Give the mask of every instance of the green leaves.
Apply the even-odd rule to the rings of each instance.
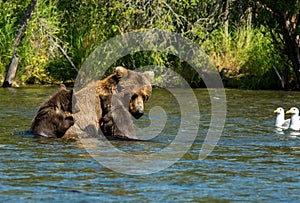
[[[282,59],[287,59],[281,55],[282,42],[282,31],[278,17],[282,17],[284,13],[297,13],[299,19],[300,1],[287,1],[283,0],[277,1],[263,0],[255,1],[229,0],[225,1],[213,0],[138,0],[123,1],[115,0],[83,0],[79,1],[73,0],[64,1],[60,0],[39,0],[37,8],[27,29],[25,37],[20,45],[18,53],[20,59],[17,79],[25,83],[51,83],[75,80],[76,73],[58,48],[57,44],[65,51],[76,67],[80,68],[83,63],[93,50],[102,43],[117,35],[136,30],[155,28],[180,33],[194,42],[200,44],[218,68],[227,67],[231,77],[241,79],[249,77],[263,78],[272,71],[272,63],[281,71],[288,71]],[[24,11],[30,1],[11,0],[6,2],[0,0],[0,75],[4,75],[12,54],[13,41]],[[161,73],[166,72],[167,68],[171,68],[181,74],[195,86],[199,85],[200,78],[195,77],[179,59],[170,55],[153,51],[145,53],[134,53],[117,61],[114,65],[125,65],[133,69],[149,65],[157,65],[157,71]],[[299,23],[293,31],[299,35]],[[274,41],[278,43],[274,47]],[[276,75],[273,80],[277,80]]]

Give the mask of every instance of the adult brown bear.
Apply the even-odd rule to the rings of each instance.
[[[71,115],[72,109],[72,99],[73,91],[66,89],[65,85],[62,84],[58,90],[51,96],[49,100],[48,100],[42,104],[33,120],[30,131],[36,136],[51,137],[60,137],[64,136],[65,132],[74,124],[74,120],[72,114]]]
[[[113,137],[123,139],[138,139],[136,138],[130,114],[137,119],[141,117],[144,113],[144,103],[150,98],[152,91],[152,82],[155,74],[151,71],[142,72],[142,73],[130,70],[123,67],[116,67],[115,73],[102,80],[89,83],[88,85],[81,89],[74,92],[73,99],[73,108],[77,113],[73,115],[76,121],[74,126],[71,127],[66,133],[64,137],[77,137],[82,138],[102,134],[107,137]]]
[[[152,87],[151,83],[154,77],[154,72],[148,71],[141,73],[127,69],[123,67],[117,67],[114,73],[102,80],[89,83],[87,86],[77,91],[67,90],[65,86],[61,85],[60,89],[47,101],[41,106],[32,124],[31,128],[32,134],[48,137],[55,137],[78,138],[93,136],[97,136],[101,134],[107,137],[112,137],[122,139],[137,139],[133,126],[131,115],[138,119],[144,114],[144,103],[150,98],[152,91]],[[71,113],[73,108],[73,115]],[[76,122],[74,123],[74,117]]]

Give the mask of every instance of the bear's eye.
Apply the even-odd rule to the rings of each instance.
[[[135,94],[130,98],[133,100],[137,98],[138,96],[139,95]]]

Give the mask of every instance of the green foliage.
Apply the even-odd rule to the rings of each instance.
[[[277,86],[278,80],[277,76],[274,74],[273,66],[278,67],[278,69],[283,71],[285,69],[283,61],[279,52],[275,48],[272,42],[272,38],[269,33],[267,35],[264,27],[256,28],[251,27],[251,28],[240,27],[232,30],[227,38],[222,30],[220,29],[214,31],[211,36],[210,39],[204,42],[203,47],[208,52],[219,71],[223,68],[228,68],[228,74],[232,79],[241,80],[239,86],[253,89],[266,88],[266,84],[260,82],[260,80],[264,80],[270,72],[273,77],[269,86],[267,87]]]
[[[61,43],[56,36],[59,34],[61,21],[60,14],[56,7],[57,0],[48,1],[46,0],[40,0],[27,27],[25,35],[18,48],[17,54],[20,58],[18,71],[16,79],[23,83],[53,83],[54,81],[48,68],[50,63],[52,63],[59,54],[59,52],[53,42]],[[5,68],[8,67],[11,57],[14,38],[18,30],[24,11],[27,7],[29,1],[24,2],[15,0],[17,1],[13,1],[1,2],[1,6],[6,9],[0,9],[3,13],[2,17],[4,21],[0,28],[1,46],[0,50],[6,50],[5,53],[1,53],[0,68],[2,75]],[[18,15],[12,15],[15,11]]]
[[[18,24],[22,15],[22,11],[26,8],[28,1],[23,1],[13,0],[4,2],[1,0],[0,3],[0,75],[4,75],[6,71],[6,68],[10,62],[11,56],[12,58],[13,39],[14,39]]]
[[[230,69],[227,75],[238,87],[253,88],[268,88],[278,84],[278,79],[273,69],[273,64],[284,75],[288,78],[291,74],[290,67],[286,65],[287,58],[283,56],[279,46],[274,46],[274,36],[270,34],[270,30],[276,32],[277,26],[275,22],[268,27],[258,26],[257,21],[252,23],[252,11],[259,11],[260,16],[265,16],[262,7],[250,7],[252,1],[189,0],[172,0],[168,1],[160,0],[121,1],[115,0],[84,0],[80,1],[74,0],[63,1],[59,0],[39,0],[38,5],[27,28],[25,36],[20,45],[17,53],[20,58],[16,79],[23,83],[49,83],[72,82],[76,76],[76,72],[59,50],[58,46],[66,52],[76,67],[80,68],[85,60],[98,45],[117,35],[136,30],[156,28],[173,32],[181,33],[186,37],[201,45],[220,72],[223,67]],[[156,81],[161,87],[173,78],[172,70],[183,76],[193,87],[201,87],[201,78],[188,64],[182,61],[177,57],[169,54],[155,51],[146,51],[133,53],[116,61],[114,65],[122,65],[132,69],[138,69],[149,66],[153,68],[157,76]],[[0,0],[0,75],[4,75],[11,59],[14,38],[21,22],[23,13],[30,1],[13,0],[7,1]],[[258,1],[270,6],[274,6],[271,1]],[[280,41],[280,34],[276,37]]]

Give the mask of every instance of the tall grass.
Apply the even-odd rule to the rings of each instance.
[[[287,69],[281,64],[284,64],[279,52],[277,52],[272,42],[271,36],[267,33],[263,27],[259,28],[246,28],[245,27],[233,29],[232,31],[227,37],[221,28],[213,32],[211,37],[203,44],[203,48],[208,52],[214,64],[217,66],[220,72],[222,68],[227,68],[228,72],[228,76],[240,82],[240,86],[247,88],[260,88],[260,86],[269,86],[278,84],[278,79],[273,69],[273,65],[277,67],[281,70]],[[271,76],[268,81],[271,84],[265,84],[266,81],[262,81]]]

